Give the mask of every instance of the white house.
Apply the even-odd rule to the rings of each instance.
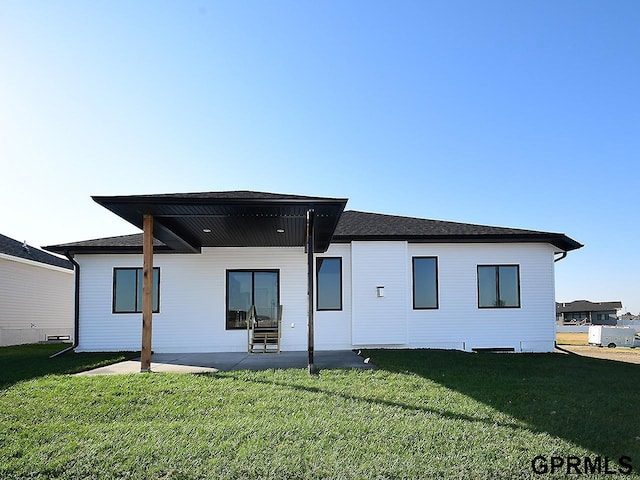
[[[0,346],[34,343],[55,339],[71,340],[73,335],[74,272],[71,262],[0,234]]]
[[[282,305],[281,350],[376,348],[502,349],[517,352],[553,352],[555,336],[554,262],[582,245],[563,234],[476,225],[344,210],[347,200],[243,191],[223,192],[109,197],[94,197],[95,201],[140,228],[147,217],[153,219],[153,316],[152,339],[154,352],[208,352],[247,351],[246,314],[254,304],[259,319],[276,318],[278,305]],[[46,247],[50,251],[62,253],[77,262],[76,273],[79,277],[77,351],[140,350],[142,330],[143,233]]]

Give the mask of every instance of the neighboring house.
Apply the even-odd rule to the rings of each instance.
[[[621,301],[605,302],[592,302],[585,300],[578,300],[573,302],[563,303],[557,303],[556,306],[557,317],[558,321],[567,324],[617,325],[617,311],[623,308]]]
[[[634,315],[628,312],[619,317],[617,323],[618,326],[627,326],[635,328],[640,333],[640,315]]]
[[[33,343],[55,339],[71,340],[73,335],[74,274],[71,262],[0,234],[0,346]]]
[[[259,319],[275,319],[278,305],[282,305],[281,350],[376,348],[503,349],[519,352],[549,352],[554,350],[555,332],[554,262],[582,245],[563,234],[476,225],[344,210],[347,200],[243,191],[206,193],[100,197],[93,200],[140,228],[153,225],[153,351],[158,352],[202,352],[247,351],[246,314],[254,305]],[[79,265],[79,335],[77,351],[140,350],[141,340],[143,233],[45,247],[51,251],[72,256]],[[312,336],[307,330],[308,321],[312,326]]]

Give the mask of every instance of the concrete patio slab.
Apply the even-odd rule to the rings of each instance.
[[[307,352],[282,352],[278,354],[249,354],[241,352],[222,352],[218,353],[160,353],[152,355],[151,371],[161,373],[165,372],[178,373],[214,373],[219,371],[285,369],[307,369]],[[315,353],[314,362],[316,369],[354,368],[371,369],[376,367],[371,363],[365,363],[365,359],[350,350],[320,351]],[[126,361],[77,374],[80,375],[106,375],[140,373],[140,363],[139,359]]]
[[[80,376],[109,375],[140,373],[140,359],[136,360],[129,360],[79,373],[75,374]],[[152,372],[161,373],[215,373],[219,371],[214,368],[185,365],[152,362],[151,367]]]

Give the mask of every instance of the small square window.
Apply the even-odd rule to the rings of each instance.
[[[112,313],[142,313],[142,307],[143,275],[142,268],[114,268],[113,281],[113,300]],[[153,290],[153,313],[159,313],[159,289],[160,269],[156,266],[153,270],[153,278],[152,282]]]
[[[478,308],[520,308],[520,300],[519,265],[483,265],[477,267],[478,295]]]

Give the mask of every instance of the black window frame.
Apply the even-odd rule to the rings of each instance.
[[[412,302],[413,310],[435,310],[439,309],[439,281],[438,256],[412,256]],[[416,274],[415,267],[416,261],[421,259],[431,259],[435,261],[435,306],[416,306]]]
[[[521,308],[522,302],[521,297],[520,264],[483,264],[481,265],[477,265],[477,304],[479,309],[498,309]],[[480,306],[480,268],[495,268],[495,297],[498,302],[500,301],[500,276],[499,271],[501,267],[516,267],[517,285],[517,291],[518,305],[504,305]]]
[[[225,272],[225,316],[224,314],[225,331],[247,330],[247,326],[234,327],[230,327],[228,322],[229,306],[229,274],[241,272],[246,273],[252,273],[252,281],[251,292],[252,300],[255,301],[255,273],[275,273],[277,280],[277,306],[281,305],[280,288],[280,269],[227,269]]]
[[[138,277],[142,282],[143,272],[142,274],[143,267],[113,267],[112,296],[112,314],[137,314],[142,313],[142,298],[138,299]],[[116,272],[121,270],[132,270],[136,271],[136,277],[135,286],[136,290],[135,297],[135,310],[116,310],[116,306],[117,300],[116,296],[117,288],[117,277]],[[152,313],[160,313],[160,290],[161,276],[160,267],[153,267],[153,271],[157,273],[157,308],[152,309]]]
[[[344,303],[343,302],[343,272],[342,265],[343,267],[342,257],[316,257],[316,311],[342,311]],[[319,262],[321,260],[339,260],[339,269],[340,273],[339,280],[340,284],[339,287],[340,297],[340,301],[339,308],[320,308],[319,303],[320,298],[319,281],[319,275],[320,271]]]

